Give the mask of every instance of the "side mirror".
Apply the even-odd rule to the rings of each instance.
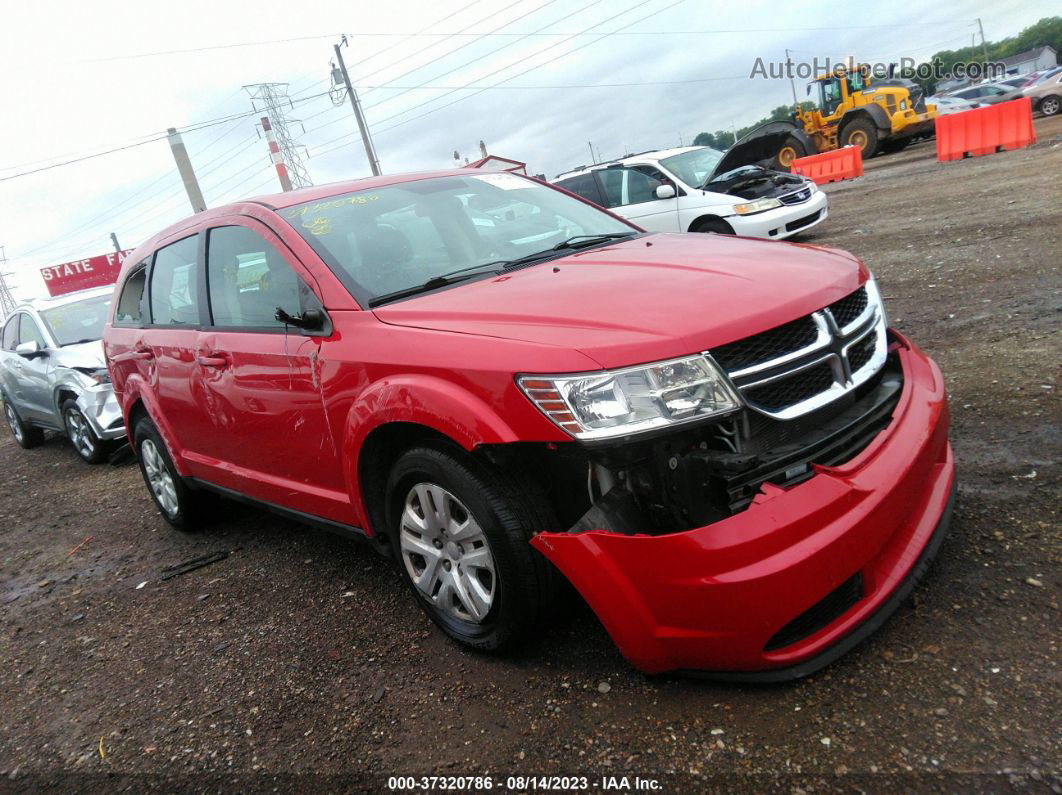
[[[655,195],[657,199],[668,199],[676,197],[676,191],[674,186],[669,184],[664,184],[658,186],[655,190]]]
[[[17,345],[15,351],[16,354],[25,358],[30,359],[35,358],[43,353],[41,346],[36,340],[31,340]]]
[[[275,317],[278,321],[296,328],[313,331],[320,330],[324,327],[325,316],[322,310],[314,309],[307,310],[296,316],[291,315],[281,308],[277,307]]]

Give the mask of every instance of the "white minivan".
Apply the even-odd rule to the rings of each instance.
[[[613,162],[584,167],[558,175],[552,183],[614,212],[648,231],[659,232],[713,232],[779,240],[807,230],[825,220],[829,211],[827,197],[807,178],[754,165],[730,166],[734,162],[728,155],[708,147],[685,147],[637,154]]]

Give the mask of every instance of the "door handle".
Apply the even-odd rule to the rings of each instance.
[[[135,349],[130,355],[132,359],[143,360],[154,359],[154,354],[150,349],[142,348],[140,349]]]
[[[228,359],[222,356],[198,356],[197,360],[200,365],[206,367],[210,367],[222,369],[228,366]]]

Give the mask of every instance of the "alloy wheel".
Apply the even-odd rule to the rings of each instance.
[[[175,485],[172,477],[165,462],[156,445],[152,439],[143,439],[140,450],[145,474],[150,488],[159,504],[167,515],[172,518],[177,515],[179,508]]]
[[[406,498],[401,516],[399,538],[403,564],[413,583],[423,596],[453,618],[478,624],[484,621],[491,609],[497,590],[495,563],[488,540],[480,524],[465,505],[449,491],[435,484],[419,483],[411,488]]]
[[[1045,115],[1049,116],[1057,114],[1059,112],[1060,100],[1054,97],[1050,97],[1041,102],[1041,110]]]
[[[92,432],[87,422],[81,413],[75,409],[68,409],[65,415],[65,421],[71,443],[82,457],[87,459],[92,457],[96,448]]]
[[[5,415],[10,428],[16,440],[21,443],[23,440],[23,434],[21,424],[12,406],[5,403]]]

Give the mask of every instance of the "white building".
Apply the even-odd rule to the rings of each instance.
[[[1018,75],[1041,71],[1056,66],[1058,62],[1057,53],[1054,48],[1049,45],[1045,45],[1002,59],[1002,63],[1006,64],[1006,73],[1012,75]]]

